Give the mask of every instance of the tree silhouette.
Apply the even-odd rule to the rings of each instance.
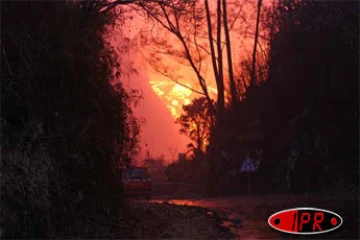
[[[126,92],[119,79],[121,71],[117,62],[117,56],[106,40],[107,31],[112,25],[116,14],[112,11],[103,12],[92,11],[90,15],[83,11],[83,1],[77,2],[70,1],[40,2],[30,1],[26,2],[1,2],[1,104],[1,155],[2,159],[1,178],[1,229],[5,238],[65,238],[77,236],[85,237],[96,236],[95,229],[91,226],[89,236],[84,229],[79,230],[76,226],[84,224],[89,215],[98,216],[105,213],[105,208],[121,208],[121,191],[119,169],[136,154],[138,130],[137,121],[133,116],[130,106],[134,96]]]
[[[181,127],[180,130],[181,133],[187,135],[191,139],[193,143],[188,145],[192,149],[193,153],[197,153],[201,154],[206,152],[206,148],[209,142],[210,134],[210,130],[214,123],[214,117],[208,106],[206,98],[196,98],[188,105],[184,105],[183,108],[184,113],[178,118],[177,117],[176,123],[180,124]]]

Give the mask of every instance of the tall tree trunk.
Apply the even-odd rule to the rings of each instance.
[[[212,25],[210,12],[208,0],[205,0],[204,3],[205,3],[205,7],[207,22],[208,34],[210,49],[211,57],[213,68],[214,75],[217,87],[218,94],[217,99],[217,113],[220,109],[220,112],[222,112],[222,107],[219,107],[219,103],[220,105],[224,105],[224,100],[221,100],[221,98],[224,99],[224,94],[221,94],[221,91],[223,91],[223,88],[219,87],[219,83],[221,85],[221,81],[216,60],[216,55],[215,51],[213,35],[212,30]]]
[[[256,83],[256,52],[258,41],[259,30],[260,12],[261,8],[262,0],[258,0],[257,9],[256,29],[255,32],[254,45],[253,49],[252,62],[251,77],[250,86],[248,87],[253,87]]]
[[[217,120],[216,124],[219,128],[223,125],[223,121],[225,110],[224,89],[223,67],[222,51],[221,44],[221,0],[218,0],[217,3],[217,47],[218,73],[217,92],[218,90],[217,99],[217,111],[216,120]]]
[[[228,26],[227,17],[227,5],[226,0],[222,0],[223,10],[223,17],[224,29],[226,41],[227,58],[229,75],[229,79],[231,96],[232,105],[235,106],[235,105],[238,100],[237,90],[236,87],[233,70],[232,56],[231,53],[231,45],[230,34]]]
[[[217,67],[215,50],[214,45],[212,32],[211,17],[210,13],[208,0],[205,0],[205,7],[207,22],[208,34],[210,49],[212,63],[213,67],[214,75],[216,82],[216,84],[219,80],[218,70]]]
[[[221,0],[218,0],[217,5],[217,52],[218,72],[217,89],[218,91],[216,107],[217,107],[216,118],[216,122],[211,132],[211,134],[208,155],[210,165],[209,174],[209,193],[213,195],[218,195],[220,188],[220,176],[219,161],[217,152],[219,140],[219,137],[223,124],[224,126],[225,103],[224,96],[224,88],[223,69],[223,65],[221,43]]]

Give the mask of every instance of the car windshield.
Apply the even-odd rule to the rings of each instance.
[[[147,178],[148,176],[148,172],[146,168],[126,168],[124,172],[124,176],[128,178]]]

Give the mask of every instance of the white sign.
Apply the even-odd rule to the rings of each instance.
[[[240,172],[255,172],[257,171],[257,167],[253,162],[249,156],[246,156],[244,160],[240,169]]]

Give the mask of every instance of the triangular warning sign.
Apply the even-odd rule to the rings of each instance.
[[[241,172],[255,172],[257,171],[257,167],[256,166],[253,162],[249,156],[246,156],[244,160],[240,169]]]

